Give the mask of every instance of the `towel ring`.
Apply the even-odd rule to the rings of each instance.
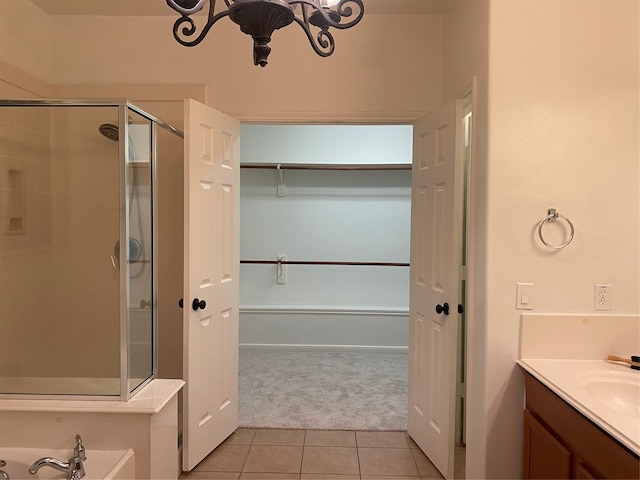
[[[538,226],[538,234],[540,239],[544,245],[550,248],[557,249],[561,249],[565,247],[571,243],[574,237],[575,230],[574,226],[570,220],[566,217],[558,213],[555,208],[548,208],[548,214],[545,218],[541,220]],[[543,227],[546,223],[550,223],[555,222],[558,218],[565,220],[568,224],[570,228],[570,234],[568,239],[562,244],[558,245],[554,245],[549,243],[544,239],[542,231]]]

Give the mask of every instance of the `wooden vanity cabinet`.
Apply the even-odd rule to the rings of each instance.
[[[526,479],[591,479],[600,478],[623,479],[640,479],[640,458],[609,435],[576,410],[527,372],[525,372],[526,407],[524,413],[523,438],[523,467],[522,476]]]

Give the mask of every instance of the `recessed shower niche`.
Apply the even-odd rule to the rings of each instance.
[[[157,282],[155,160],[160,136],[182,137],[181,132],[126,101],[0,100],[0,289],[2,354],[0,358],[0,397],[107,399],[127,400],[157,375],[156,340]]]

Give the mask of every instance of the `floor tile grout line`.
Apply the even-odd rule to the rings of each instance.
[[[417,463],[416,456],[413,451],[413,449],[409,448],[410,453],[414,462],[414,464],[418,473],[419,478],[423,479],[422,478],[422,475],[420,471],[419,467]]]
[[[299,471],[298,473],[300,479],[302,475],[302,470],[304,462],[305,452],[305,447],[306,441],[307,431],[305,428],[304,432],[302,446],[302,451],[300,463]]]
[[[362,472],[360,458],[360,450],[358,446],[357,439],[357,434],[356,436],[356,452],[358,464],[358,473],[361,480],[362,476]]]
[[[238,479],[244,471],[247,461],[248,460],[252,445],[252,442],[249,446],[240,470],[240,476],[239,474]],[[253,438],[252,441],[253,443]]]

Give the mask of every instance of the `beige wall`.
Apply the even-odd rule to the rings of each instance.
[[[50,60],[51,18],[27,0],[3,0],[1,4],[2,10],[0,17],[0,60],[1,60],[44,82],[48,82],[50,74]]]
[[[479,135],[476,155],[473,161],[475,196],[472,234],[474,243],[473,288],[469,356],[468,476],[476,478],[512,478],[520,476],[523,391],[521,371],[516,366],[520,311],[515,309],[515,282],[535,283],[535,312],[593,313],[594,283],[611,283],[613,298],[612,313],[638,313],[639,277],[639,102],[638,1],[597,0],[588,2],[520,0],[489,0],[484,7],[461,1],[451,7],[456,17],[450,21],[445,15],[445,85],[465,79],[459,72],[478,73],[478,107],[473,116]],[[535,229],[549,207],[556,207],[574,222],[577,236],[570,246],[558,252],[540,246]],[[472,58],[459,40],[476,41]],[[484,10],[484,19],[468,16],[475,9]],[[460,86],[455,85],[445,98],[451,98]]]
[[[407,120],[439,106],[441,90],[442,20],[441,15],[370,15],[350,31],[336,32],[336,50],[332,57],[320,58],[314,53],[301,29],[294,25],[274,33],[269,66],[265,68],[254,67],[252,60],[252,41],[227,19],[221,20],[198,47],[189,48],[179,45],[172,37],[173,17],[95,17],[69,16],[55,17],[52,26],[52,61],[50,81],[55,84],[198,84],[207,86],[207,103],[232,115],[273,120],[315,116],[340,118],[357,116],[371,119],[379,116]]]
[[[512,478],[520,475],[523,390],[521,375],[516,365],[520,312],[515,309],[515,282],[535,283],[535,312],[593,312],[593,284],[610,282],[614,291],[613,313],[637,313],[639,284],[638,137],[638,1],[581,1],[578,9],[573,1],[552,2],[492,0],[477,2],[458,0],[448,2],[444,18],[443,101],[453,100],[473,74],[477,76],[474,121],[477,139],[472,162],[474,196],[472,200],[471,254],[474,260],[469,272],[474,283],[470,301],[467,449],[467,474],[473,478]],[[556,253],[541,247],[536,237],[536,225],[550,207],[556,207],[576,224],[576,240],[565,249]]]

